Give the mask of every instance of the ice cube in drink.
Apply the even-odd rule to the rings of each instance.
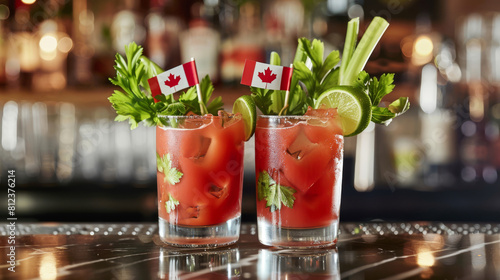
[[[196,116],[188,116],[178,117],[174,122],[176,127],[157,127],[157,152],[160,158],[168,153],[170,160],[170,170],[158,171],[158,204],[160,224],[160,235],[165,242],[175,245],[189,246],[190,243],[200,243],[209,246],[217,246],[237,241],[238,236],[241,211],[242,182],[243,170],[243,147],[244,137],[243,122],[240,115],[213,116],[209,115],[204,117]],[[218,239],[208,233],[215,233],[229,228],[229,223],[238,230],[231,228],[232,232],[230,236],[225,236]],[[192,232],[194,236],[189,240],[184,237],[175,236],[174,232],[181,236],[181,229],[185,232]],[[176,181],[168,177],[177,175],[179,171],[183,176]],[[171,207],[166,207],[167,202]]]
[[[271,176],[269,188],[273,190],[284,188],[288,196],[293,195],[293,199],[282,202],[282,207],[276,208],[269,207],[268,199],[279,199],[279,196],[271,198],[265,196],[266,187],[258,186],[257,203],[257,212],[259,231],[259,240],[265,244],[285,247],[290,246],[317,247],[333,245],[336,241],[336,231],[338,224],[338,215],[340,199],[343,146],[343,137],[339,121],[334,110],[319,111],[311,111],[305,116],[262,116],[258,118],[255,135],[256,155],[256,170],[257,182],[262,174],[267,174]],[[314,230],[330,232],[332,234],[314,234]],[[321,240],[314,236],[323,236]],[[285,206],[292,201],[293,205]]]

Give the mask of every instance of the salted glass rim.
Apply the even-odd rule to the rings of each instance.
[[[338,115],[330,117],[326,116],[318,116],[300,115],[302,116],[294,115],[286,115],[282,116],[276,115],[258,115],[257,118],[256,128],[279,128],[275,126],[282,122],[287,120],[296,121],[295,125],[301,123],[307,123],[309,126],[309,121],[319,121],[322,123],[326,123],[334,119],[338,119],[338,126],[342,127],[341,121]],[[259,124],[259,119],[267,119],[269,123],[267,124]],[[311,125],[317,125],[316,123]]]
[[[159,118],[165,118],[184,119],[215,119],[222,118],[223,116],[207,114],[208,115],[158,115]],[[223,117],[232,118],[242,118],[241,114],[230,114],[232,115],[225,116]]]
[[[226,118],[230,120],[234,120],[236,122],[242,121],[243,119],[241,114],[237,113],[238,114],[233,114],[225,116],[214,115],[210,114],[202,115],[158,115],[159,118],[163,119],[162,123],[158,124],[157,127],[164,129],[186,130],[190,130],[201,129],[211,124],[216,120],[220,120],[223,121],[222,118]],[[177,123],[181,124],[189,120],[193,120],[204,121],[207,123],[204,123],[198,127],[178,127]]]
[[[302,120],[313,119],[321,119],[330,118],[332,117],[322,116],[318,116],[300,115],[281,115],[283,116],[275,115],[258,115],[257,118],[277,119],[281,119],[286,118]]]

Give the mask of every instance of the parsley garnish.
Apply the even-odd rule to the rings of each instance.
[[[287,207],[292,208],[295,200],[294,194],[296,190],[290,187],[277,184],[275,180],[271,177],[267,171],[261,171],[259,175],[257,187],[258,200],[266,199],[266,207],[270,207],[271,212],[281,209],[282,205]]]
[[[161,124],[165,124],[165,118],[157,117],[160,115],[184,115],[189,112],[201,115],[200,106],[197,99],[196,90],[195,86],[190,88],[185,92],[181,94],[177,101],[172,94],[168,96],[163,95],[159,95],[155,97],[159,102],[155,103],[154,99],[151,95],[148,79],[164,72],[160,67],[143,55],[143,48],[133,42],[125,47],[125,59],[121,54],[116,54],[115,63],[116,77],[109,80],[114,84],[122,89],[120,90],[115,90],[111,97],[108,98],[112,105],[118,115],[114,121],[129,121],[131,129],[136,128],[140,122],[147,126],[156,126]],[[218,97],[209,103],[213,90],[213,85],[207,75],[200,83],[202,98],[210,114],[217,115],[218,110],[222,109],[222,98]]]
[[[157,167],[158,171],[164,173],[165,177],[163,182],[168,182],[169,184],[174,185],[180,182],[180,180],[183,175],[183,173],[172,167],[172,165],[169,152],[162,157],[157,153],[156,155],[157,163]]]
[[[171,213],[170,212],[175,210],[176,206],[179,205],[179,201],[174,198],[169,194],[169,200],[165,202],[165,205],[167,213]]]
[[[382,74],[378,80],[377,77],[371,77],[363,70],[358,76],[358,78],[354,86],[368,94],[372,103],[372,121],[375,123],[387,125],[391,122],[393,118],[402,114],[408,110],[410,106],[409,101],[407,97],[401,97],[390,104],[387,108],[378,106],[384,96],[392,92],[394,88],[394,74],[391,73],[387,74]]]

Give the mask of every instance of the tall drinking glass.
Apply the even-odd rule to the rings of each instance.
[[[159,234],[161,239],[168,244],[181,247],[216,247],[232,244],[239,239],[242,192],[244,144],[244,124],[240,114],[228,116],[163,116],[165,125],[156,127],[157,176],[159,219]]]
[[[336,244],[337,238],[341,192],[343,157],[343,137],[339,118],[334,114],[325,114],[321,116],[258,116],[255,134],[255,152],[257,187],[257,210],[258,234],[260,242],[270,246],[302,248],[328,247]]]

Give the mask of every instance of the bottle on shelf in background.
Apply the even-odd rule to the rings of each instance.
[[[6,25],[7,20],[10,15],[10,11],[8,7],[4,4],[0,4],[0,87],[4,87],[7,83],[6,63],[7,59],[7,44],[8,28],[7,30]]]
[[[40,64],[40,58],[38,54],[38,42],[34,31],[34,27],[30,17],[30,5],[20,5],[9,11],[9,29],[10,33],[7,43],[6,77],[9,88],[20,88],[31,89],[33,74],[38,68]]]
[[[181,33],[179,37],[181,59],[183,62],[187,62],[194,58],[196,59],[196,65],[200,79],[208,74],[214,83],[219,82],[219,58],[221,39],[219,33],[204,16],[204,12],[206,8],[204,4],[196,2],[191,7],[192,18],[189,23],[189,28]]]
[[[33,89],[43,91],[61,90],[66,88],[68,79],[67,62],[68,53],[70,52],[73,47],[73,41],[66,32],[66,28],[63,20],[59,19],[55,20],[49,19],[38,24],[35,35],[38,42],[38,49],[37,51],[40,58],[40,63],[38,68],[33,75]]]
[[[457,119],[452,109],[454,100],[453,95],[454,88],[460,77],[459,67],[455,60],[455,53],[454,44],[433,30],[429,16],[424,13],[417,18],[415,33],[403,39],[401,43],[402,54],[410,65],[403,78],[407,80],[407,90],[415,90],[416,100],[412,100],[412,109],[384,130],[390,136],[385,140],[392,142],[394,170],[386,167],[382,174],[389,186],[429,190],[439,190],[448,187],[456,186],[458,180],[456,158],[457,148],[456,141]]]
[[[483,85],[477,84],[468,84],[466,89],[468,97],[463,103],[467,106],[466,117],[462,119],[459,134],[459,153],[461,166],[460,175],[465,184],[477,185],[492,184],[498,180],[496,171],[491,165],[493,160],[491,152],[491,142],[487,135],[488,117],[484,110],[488,108],[487,101],[489,100],[485,98],[485,89]]]
[[[490,41],[487,34],[488,26],[491,22],[484,16],[477,14],[472,14],[467,17],[463,23],[460,35],[462,50],[462,67],[464,74],[464,84],[462,87],[465,92],[463,102],[457,110],[461,125],[459,130],[459,151],[461,167],[460,174],[463,182],[472,186],[493,185],[498,182],[498,172],[494,165],[495,159],[492,152],[493,144],[492,142],[490,113],[492,97],[490,94],[492,88],[488,82],[489,69],[487,61],[491,59],[487,52]]]
[[[493,158],[492,164],[496,171],[498,177],[500,173],[500,85],[496,84],[496,85],[492,87],[492,101],[489,110],[489,117],[488,136],[490,139],[492,146],[491,152],[492,154],[492,160]]]
[[[224,84],[239,84],[246,59],[257,61],[266,61],[264,49],[264,38],[265,34],[262,31],[260,24],[260,11],[261,7],[258,3],[252,2],[247,2],[239,6],[238,12],[239,16],[237,23],[237,31],[232,35],[230,35],[223,40],[221,52],[221,77]]]
[[[145,47],[148,57],[154,62],[164,69],[168,69],[180,64],[182,64],[180,57],[179,40],[179,34],[186,28],[181,15],[180,8],[181,4],[175,1],[170,1],[150,0],[150,8],[145,18],[147,29],[147,35]]]
[[[460,72],[457,73],[458,67],[455,61],[455,52],[454,45],[449,41],[444,40],[438,43],[438,50],[435,55],[434,63],[427,64],[422,68],[420,94],[420,110],[419,115],[421,127],[420,134],[420,140],[425,152],[425,156],[422,162],[422,176],[424,185],[432,188],[456,186],[458,179],[456,175],[458,168],[456,163],[457,157],[456,135],[459,128],[457,117],[452,108],[455,101],[452,94],[455,87],[455,83],[460,79]]]
[[[487,129],[488,134],[487,135],[491,143],[492,147],[491,151],[493,160],[492,165],[496,170],[497,176],[500,176],[500,13],[491,15],[489,27],[488,31],[489,35],[488,56],[487,62],[489,63],[488,72],[488,79],[490,86],[490,90],[489,116],[489,121]]]
[[[399,188],[421,188],[421,177],[422,161],[425,155],[421,143],[419,135],[420,131],[420,126],[418,125],[419,117],[419,110],[412,109],[401,116],[389,126],[379,130],[378,138],[383,141],[379,141],[377,152],[384,156],[375,156],[378,161],[384,160],[383,164],[375,164],[380,169],[376,172],[381,176],[376,180],[378,185],[388,186],[392,190]]]
[[[90,43],[90,38],[94,30],[94,14],[88,7],[87,0],[75,0],[73,3],[73,9],[72,36],[75,47],[72,52],[72,62],[73,66],[70,79],[72,84],[81,85],[85,84],[87,85],[93,82],[92,78],[91,63],[92,57],[94,53],[94,49]]]
[[[293,62],[297,45],[297,38],[304,36],[303,28],[305,28],[304,23],[305,11],[304,6],[300,0],[275,0],[273,1],[266,1],[262,4],[263,12],[262,20],[265,39],[264,45],[267,59],[269,57],[271,52],[275,51],[279,53],[282,61],[282,65],[288,65]],[[329,53],[330,49],[325,48],[325,53]]]

